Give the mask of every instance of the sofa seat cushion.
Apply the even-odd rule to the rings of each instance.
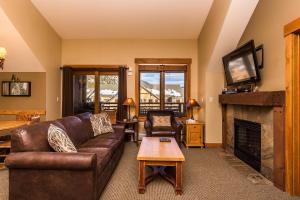
[[[78,149],[78,152],[93,153],[97,154],[96,155],[97,161],[97,172],[98,176],[100,175],[105,167],[106,166],[107,166],[110,160],[112,155],[111,151],[107,148],[99,147],[85,147]]]
[[[125,136],[124,132],[118,131],[114,131],[116,132],[106,134],[102,134],[96,137],[111,139],[122,140],[123,140]]]
[[[101,147],[111,149],[109,150],[114,151],[118,146],[121,142],[120,140],[106,138],[102,138],[98,136],[95,137],[89,140],[80,146],[80,148],[88,148]]]

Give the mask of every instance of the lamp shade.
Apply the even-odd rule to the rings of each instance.
[[[123,105],[130,106],[135,106],[134,100],[131,98],[127,98],[123,103]]]
[[[189,99],[186,105],[188,108],[199,107],[200,107],[199,103],[194,99]]]
[[[7,52],[5,48],[4,47],[0,47],[0,59],[5,59],[6,58]]]

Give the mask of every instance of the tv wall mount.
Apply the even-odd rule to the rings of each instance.
[[[256,52],[256,54],[258,62],[258,67],[259,69],[263,69],[264,67],[264,53],[263,44],[260,45],[255,48]]]

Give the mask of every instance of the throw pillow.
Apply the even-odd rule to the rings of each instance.
[[[162,126],[168,127],[171,126],[171,120],[170,116],[153,116],[153,127],[157,127]]]
[[[77,151],[74,145],[68,136],[65,131],[58,127],[52,124],[50,124],[48,131],[48,142],[51,147],[57,152],[77,152]]]
[[[94,133],[94,136],[106,133],[112,133],[113,131],[112,125],[111,122],[109,115],[105,112],[100,112],[102,113],[92,115],[90,118]]]

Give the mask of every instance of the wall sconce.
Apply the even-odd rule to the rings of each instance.
[[[2,47],[0,47],[0,69],[1,67],[3,71],[3,66],[7,53],[6,49]]]

